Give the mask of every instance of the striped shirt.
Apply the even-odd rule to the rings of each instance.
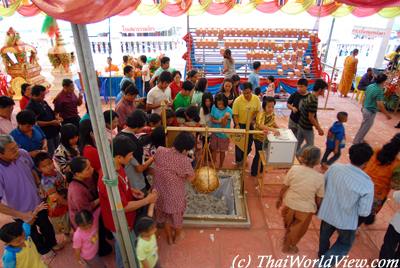
[[[306,130],[312,130],[313,126],[309,119],[309,113],[315,113],[315,119],[318,107],[318,97],[313,94],[308,94],[307,96],[302,102],[300,106],[300,118],[299,123],[300,127]]]
[[[368,216],[371,212],[374,194],[374,186],[369,176],[359,168],[350,164],[333,164],[325,174],[325,195],[321,206],[318,215],[320,219],[341,230],[356,230],[357,228],[359,216]]]

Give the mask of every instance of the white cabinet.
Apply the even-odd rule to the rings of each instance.
[[[296,152],[297,146],[297,140],[293,133],[290,129],[279,129],[280,135],[276,136],[273,134],[268,134],[263,149],[265,153],[267,164],[272,166],[285,167],[289,167],[293,164]]]

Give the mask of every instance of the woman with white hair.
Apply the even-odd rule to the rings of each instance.
[[[284,206],[282,210],[282,214],[286,231],[284,239],[284,243],[282,251],[286,253],[293,254],[298,252],[297,244],[307,231],[309,225],[313,216],[321,203],[324,192],[324,179],[323,175],[313,169],[320,161],[321,155],[320,149],[314,146],[309,146],[304,148],[300,156],[301,165],[294,165],[288,172],[284,179],[284,184],[277,202],[277,208],[280,208],[283,202]]]

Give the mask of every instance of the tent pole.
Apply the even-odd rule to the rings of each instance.
[[[85,94],[90,116],[97,149],[99,153],[102,169],[104,176],[110,179],[116,180],[117,176],[114,165],[114,161],[111,152],[108,140],[104,131],[105,127],[97,80],[97,76],[95,70],[86,25],[79,25],[71,23],[71,26],[79,64],[83,80]],[[106,185],[108,194],[117,236],[119,243],[123,259],[124,267],[128,268],[137,268],[136,259],[134,253],[134,249],[131,242],[125,214],[121,201],[118,187]]]
[[[336,18],[334,17],[332,20],[331,26],[328,39],[327,42],[327,46],[324,57],[323,63],[327,63],[328,53],[329,53],[330,45],[332,37],[334,26]]]
[[[334,78],[336,66],[337,61],[337,57],[336,55],[334,62],[334,64],[332,70],[330,82],[329,82],[327,95],[325,101],[324,107],[325,111],[327,109],[327,105],[329,97],[331,90],[332,83]]]
[[[385,35],[383,36],[377,57],[375,62],[374,67],[378,69],[382,67],[382,64],[386,53],[391,35],[391,33],[394,23],[394,18],[390,18],[392,19],[388,19],[385,31]]]

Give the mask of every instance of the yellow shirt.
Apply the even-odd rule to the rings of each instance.
[[[252,93],[252,97],[250,101],[246,100],[243,95],[241,95],[237,98],[235,100],[233,104],[233,115],[237,115],[238,116],[238,120],[240,124],[246,124],[247,122],[247,118],[248,108],[250,108],[249,111],[249,115],[250,119],[252,118],[252,114],[256,112],[259,112],[261,108],[261,103],[259,97],[253,94]]]
[[[155,234],[153,234],[150,239],[149,241],[143,239],[139,236],[137,244],[136,251],[137,257],[139,261],[140,267],[141,268],[143,267],[141,261],[147,260],[151,268],[155,267],[157,263],[158,259],[158,251],[157,242]]]
[[[268,114],[264,111],[262,112],[260,112],[257,114],[255,126],[255,130],[263,130],[259,127],[261,126],[272,127],[275,125],[275,115],[274,113],[270,114]],[[253,138],[263,142],[265,138],[265,135],[261,134],[255,134]]]
[[[394,57],[398,54],[396,51],[394,51],[392,52],[385,56],[385,57],[391,61],[395,58]]]
[[[21,251],[16,254],[16,268],[45,268],[48,266],[43,263],[43,262],[40,255],[37,250],[35,245],[32,240],[31,237],[27,237],[29,238],[25,240],[25,247],[23,247]]]

